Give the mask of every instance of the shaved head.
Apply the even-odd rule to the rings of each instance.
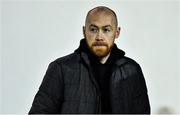
[[[110,54],[112,47],[113,49],[115,39],[118,38],[118,37],[120,33],[120,27],[118,27],[118,24],[117,17],[114,11],[107,7],[103,6],[99,6],[92,9],[88,12],[86,17],[85,26],[83,26],[83,31],[84,37],[86,40],[86,42],[91,52],[101,60],[102,59],[106,57]]]
[[[115,25],[116,28],[118,25],[117,17],[114,11],[111,9],[107,7],[103,6],[99,6],[97,7],[96,7],[90,10],[87,14],[85,22],[85,26],[88,22],[91,15],[92,17],[95,13],[97,15],[98,14],[102,14],[111,15],[113,19],[113,22]]]

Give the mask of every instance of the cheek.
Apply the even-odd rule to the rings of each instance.
[[[86,34],[86,38],[85,38],[88,44],[91,45],[95,40],[95,35],[91,34]]]
[[[112,39],[108,39],[107,42],[109,47],[111,47],[114,43],[114,38],[110,38]]]
[[[88,37],[85,38],[88,45],[89,46],[91,47],[93,42],[93,40]]]
[[[116,36],[116,34],[114,33],[110,33],[108,34],[109,38],[114,39]]]
[[[108,41],[113,41],[114,37],[115,39],[115,34],[112,32],[108,33],[105,33],[104,36]]]
[[[91,34],[93,33],[87,35],[87,39],[91,40],[92,41],[96,38],[96,34]]]

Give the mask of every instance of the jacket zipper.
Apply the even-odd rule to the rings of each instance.
[[[84,57],[84,60],[88,68],[89,74],[90,74],[90,78],[95,88],[96,93],[97,97],[96,95],[97,102],[96,113],[101,113],[101,96],[100,89],[94,77],[92,69],[89,65],[89,61],[88,63],[87,61]],[[87,57],[86,56],[86,58],[87,58]]]
[[[96,95],[97,102],[96,113],[101,113],[101,95],[99,87],[95,79],[94,78],[93,73],[92,75],[92,71],[89,67],[90,76],[92,81],[95,88],[96,93],[97,97]]]

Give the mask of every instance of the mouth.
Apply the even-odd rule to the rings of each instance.
[[[94,47],[107,47],[107,44],[103,42],[96,42],[91,45]]]
[[[97,50],[101,50],[107,47],[104,45],[97,45],[92,47]]]

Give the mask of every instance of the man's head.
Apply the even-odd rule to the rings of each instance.
[[[106,56],[110,53],[112,48],[114,44],[115,38],[118,38],[120,32],[120,28],[118,27],[118,23],[116,15],[114,11],[108,8],[103,6],[98,6],[100,7],[96,7],[89,11],[86,17],[85,25],[83,28],[84,38],[85,36],[86,41],[91,52],[95,55],[100,58],[102,58]]]

